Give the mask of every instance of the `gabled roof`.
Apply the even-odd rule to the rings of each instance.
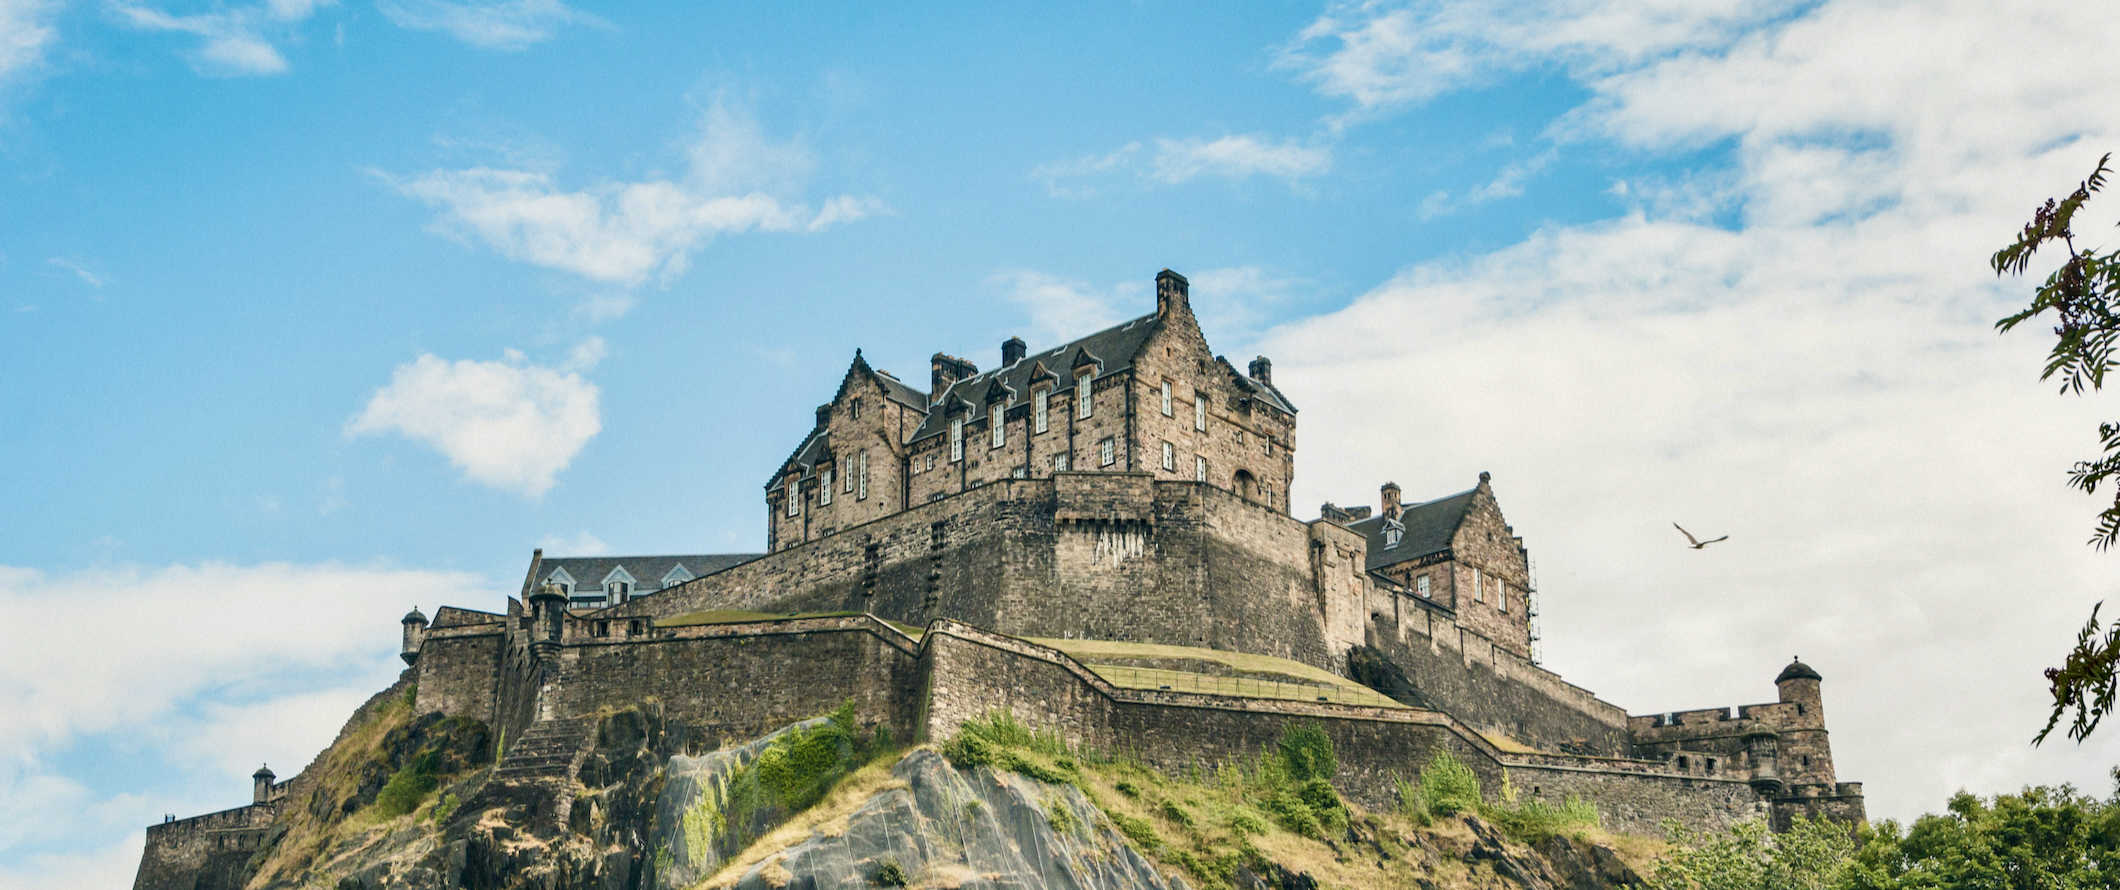
[[[855,356],[832,399],[835,404],[845,396],[848,388],[856,380],[869,379],[881,386],[889,400],[900,403],[925,415],[930,408],[925,394],[909,386],[887,372],[877,370],[868,365],[858,348]],[[811,478],[817,463],[832,452],[826,427],[820,424],[813,427],[790,455],[777,467],[764,487],[770,491],[780,486],[791,462],[798,467],[800,478]]]
[[[1251,377],[1239,370],[1224,357],[1216,356],[1217,363],[1229,373],[1239,387],[1255,399],[1291,415],[1296,414],[1296,409],[1277,388]]]
[[[659,584],[672,568],[681,564],[696,577],[714,573],[755,558],[762,554],[708,554],[702,555],[617,556],[601,557],[543,557],[533,588],[541,584],[556,571],[563,571],[576,580],[578,589],[586,584],[596,585],[583,593],[600,593],[602,582],[621,570],[635,579],[655,579],[649,583]]]
[[[1098,363],[1098,378],[1131,368],[1138,352],[1160,325],[1160,319],[1154,312],[1055,347],[1030,353],[1017,362],[956,381],[937,403],[942,404],[953,397],[971,404],[984,404],[984,395],[993,384],[999,383],[1012,391],[1005,403],[1012,405],[1029,397],[1032,375],[1037,369],[1074,368],[1079,355],[1086,352],[1092,362]],[[944,411],[931,411],[909,441],[917,441],[941,434],[947,429]],[[1070,374],[1059,378],[1052,392],[1071,392],[1075,383]]]
[[[887,372],[874,369],[866,362],[861,350],[857,349],[848,373],[835,393],[832,401],[836,403],[845,395],[847,387],[859,375],[863,375],[879,384],[890,399],[923,412],[927,411],[928,403],[926,394],[906,384]]]
[[[1423,503],[1402,507],[1399,521],[1404,527],[1404,534],[1397,548],[1385,549],[1385,517],[1378,515],[1346,524],[1350,529],[1364,534],[1368,541],[1366,568],[1371,570],[1415,559],[1448,549],[1456,530],[1461,526],[1478,489],[1474,488]]]

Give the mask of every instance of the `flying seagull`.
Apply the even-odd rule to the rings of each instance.
[[[1701,541],[1681,526],[1674,522],[1673,524],[1686,538],[1693,549],[1697,550],[1704,549],[1707,545],[1727,540],[1729,536],[1725,535],[1706,541]]]

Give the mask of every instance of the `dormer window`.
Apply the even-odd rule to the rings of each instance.
[[[824,468],[819,475],[820,482],[818,487],[820,505],[831,505],[833,498],[833,490],[834,468]]]
[[[989,407],[990,439],[990,447],[1002,447],[1005,443],[1005,407],[1000,403],[995,403]]]
[[[791,477],[785,484],[785,515],[791,517],[799,515],[800,507],[799,480]]]
[[[1384,549],[1394,549],[1400,545],[1403,537],[1403,524],[1397,520],[1386,518],[1383,535],[1384,541]]]
[[[626,602],[632,590],[632,583],[621,580],[613,580],[605,584],[605,590],[606,600],[612,605],[622,604]]]
[[[563,568],[556,568],[546,576],[546,581],[557,585],[563,595],[571,596],[577,583]]]
[[[659,581],[664,589],[677,586],[691,580],[695,577],[690,571],[680,564],[672,567]]]
[[[1076,408],[1077,418],[1088,418],[1092,416],[1092,394],[1093,372],[1085,370],[1078,372],[1074,397]]]
[[[1049,425],[1049,403],[1050,389],[1045,386],[1034,389],[1032,399],[1033,433],[1043,433],[1048,431]]]
[[[960,462],[964,455],[964,420],[961,416],[951,419],[950,424],[949,436],[950,462]]]

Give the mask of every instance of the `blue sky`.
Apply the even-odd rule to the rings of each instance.
[[[2040,199],[2071,187],[2120,136],[2102,85],[2120,81],[2109,19],[2068,5],[1998,14],[1986,4],[1854,2],[1293,4],[1253,9],[1144,3],[1075,10],[940,6],[921,14],[822,5],[721,10],[361,0],[196,6],[0,0],[0,461],[14,504],[0,530],[0,600],[54,629],[0,658],[0,797],[36,805],[0,819],[0,887],[127,881],[146,822],[239,803],[255,760],[292,773],[392,671],[397,615],[414,602],[496,608],[536,545],[567,551],[746,551],[762,546],[761,488],[854,352],[917,383],[938,349],[990,365],[1012,333],[1038,346],[1150,308],[1158,268],[1188,273],[1210,342],[1237,361],[1264,352],[1302,413],[1295,503],[1369,502],[1386,478],[1423,498],[1462,489],[1484,468],[1540,565],[1548,664],[1637,713],[1761,700],[1791,651],[1826,673],[1843,778],[1869,781],[1874,813],[1906,818],[1953,791],[2070,780],[2100,789],[2120,741],[2030,749],[2043,667],[2110,584],[2116,560],[2081,547],[2094,505],[2064,488],[2062,469],[2094,447],[2100,400],[2063,400],[2037,381],[2038,333],[1999,338],[1988,327],[2029,291],[1983,265]],[[1671,520],[1734,538],[1710,553],[1677,552]]]

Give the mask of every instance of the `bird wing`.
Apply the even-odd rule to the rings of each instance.
[[[1725,535],[1708,541],[1702,542],[1703,546],[1710,544],[1728,540],[1729,536]]]
[[[1681,526],[1674,522],[1673,526],[1681,532],[1692,545],[1699,546],[1701,542]]]

